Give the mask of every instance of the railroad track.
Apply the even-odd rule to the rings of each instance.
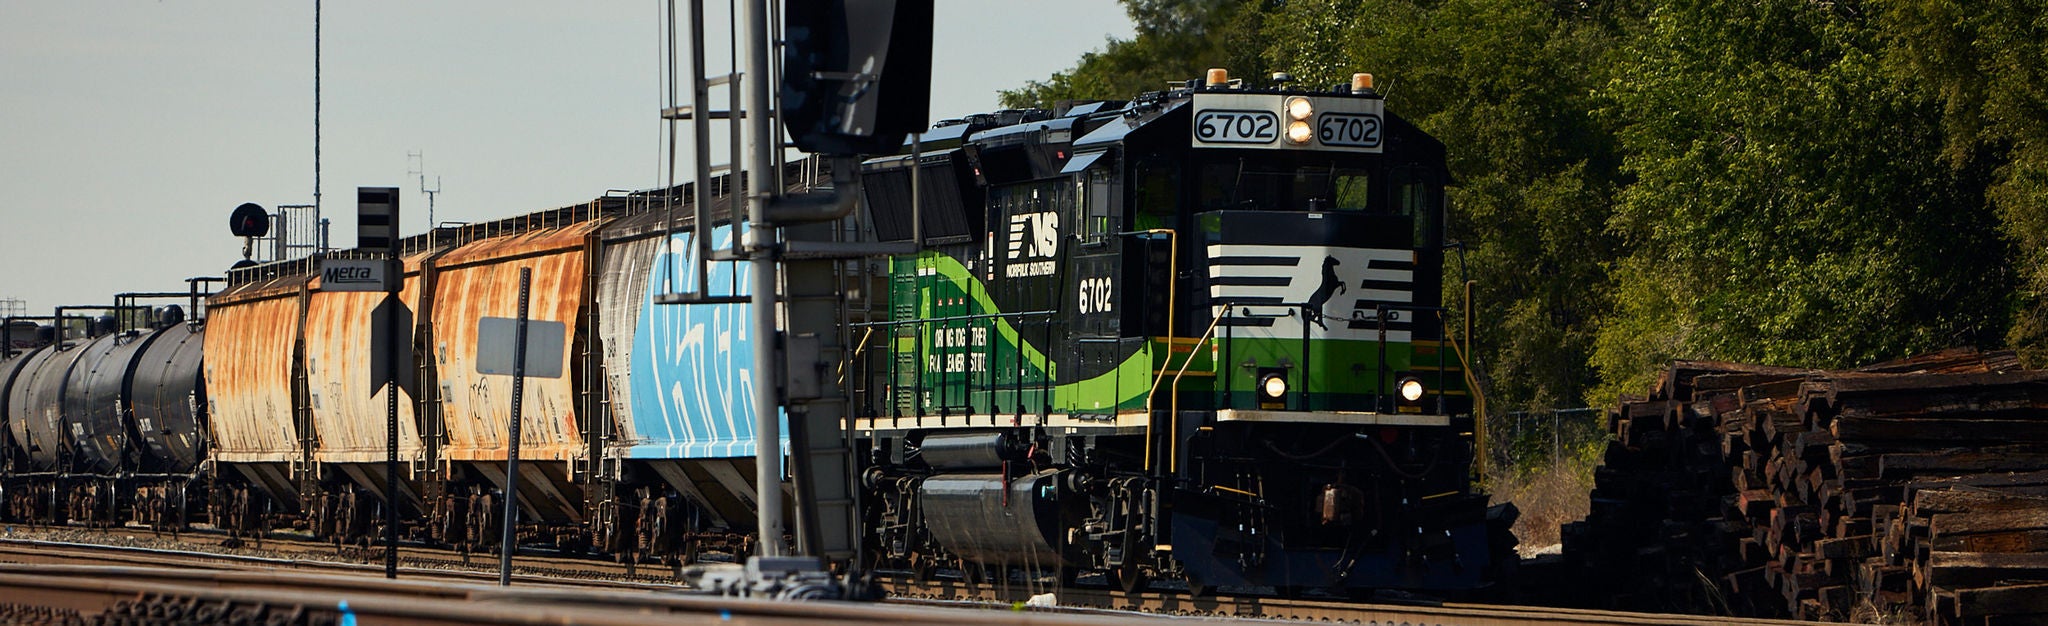
[[[939,624],[978,623],[1050,625],[1155,622],[1164,618],[1137,614],[1076,615],[893,603],[783,602],[724,597],[692,592],[678,586],[523,575],[512,588],[478,580],[480,572],[404,568],[401,579],[384,580],[380,566],[21,539],[0,540],[0,624],[263,624],[267,625],[384,624],[635,625],[700,624],[710,620],[740,624]]]
[[[273,533],[259,540],[246,539],[233,547],[222,546],[226,535],[202,530],[174,536],[131,527],[103,528],[56,528],[12,529],[0,538],[0,559],[6,559],[11,546],[38,546],[72,552],[119,550],[120,557],[107,552],[105,559],[142,559],[168,563],[177,561],[221,564],[225,567],[302,569],[341,573],[384,574],[382,547],[370,548],[299,539],[285,533]],[[580,556],[559,556],[540,551],[524,550],[514,558],[513,581],[629,588],[672,589],[681,581],[678,573],[666,567],[633,566]],[[401,545],[399,551],[400,570],[407,575],[496,583],[498,560],[495,554],[460,555],[434,547]]]
[[[1016,606],[1041,593],[1053,593],[1060,608],[1196,616],[1385,625],[1437,626],[1582,625],[1725,626],[1733,624],[1766,624],[1799,625],[1807,622],[1519,606],[1447,603],[1431,606],[1375,604],[1223,594],[1196,597],[1180,593],[1147,592],[1134,594],[1112,589],[1071,588],[1049,590],[1023,585],[973,584],[945,580],[923,583],[885,578],[883,585],[892,598],[930,597]]]
[[[1194,597],[1168,592],[1132,594],[1110,589],[1069,588],[1053,590],[1022,584],[972,584],[943,579],[921,583],[887,577],[881,582],[892,599],[883,603],[767,603],[697,594],[665,579],[624,577],[623,565],[603,562],[547,557],[522,557],[514,588],[495,587],[496,572],[449,567],[408,562],[397,581],[383,580],[380,565],[338,561],[331,545],[270,538],[261,551],[306,550],[300,557],[9,538],[0,540],[0,622],[32,613],[76,617],[75,621],[51,620],[45,623],[85,623],[88,615],[150,613],[209,617],[192,623],[215,623],[240,610],[257,623],[306,624],[338,623],[344,598],[361,623],[474,623],[551,624],[664,623],[647,616],[700,621],[709,615],[751,623],[840,622],[940,623],[979,622],[1048,624],[1152,622],[1170,615],[1377,624],[1450,625],[1606,625],[1717,626],[1758,621],[1689,616],[1483,605],[1399,606],[1231,595]],[[1033,597],[1050,593],[1057,606],[1023,608]],[[134,529],[102,529],[82,536],[124,536]]]

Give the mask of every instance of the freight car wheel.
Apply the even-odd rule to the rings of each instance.
[[[1147,589],[1150,582],[1150,574],[1137,564],[1128,562],[1118,567],[1105,570],[1105,578],[1109,585],[1128,593],[1138,593]]]
[[[934,580],[936,565],[933,558],[923,553],[913,553],[908,560],[909,570],[914,580],[923,583],[928,583]]]

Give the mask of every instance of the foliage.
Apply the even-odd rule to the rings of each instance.
[[[1642,35],[1631,39],[1615,76],[1600,91],[1603,113],[1616,121],[1632,181],[1619,196],[1610,225],[1630,250],[1616,266],[1616,309],[1606,318],[1594,360],[1615,393],[1637,388],[1645,367],[1675,356],[1816,367],[1843,367],[1951,346],[1996,344],[2003,329],[2007,255],[1983,196],[1986,173],[1978,167],[1950,167],[1940,158],[1939,111],[1933,100],[1887,73],[1868,13],[1800,0],[1693,0],[1668,3],[1651,13]]]
[[[1618,393],[1640,393],[1654,369],[1673,358],[1709,358],[1821,367],[1853,365],[1951,346],[2017,347],[2039,364],[2048,356],[2048,14],[2045,0],[1625,0],[1616,2],[1475,0],[1125,0],[1138,34],[1083,57],[1077,67],[1004,94],[1006,104],[1046,106],[1063,99],[1123,99],[1220,65],[1248,77],[1282,69],[1309,86],[1340,83],[1353,71],[1374,71],[1392,109],[1449,145],[1455,178],[1450,231],[1465,247],[1454,255],[1445,301],[1456,303],[1462,279],[1478,281],[1479,367],[1497,407],[1517,409],[1604,404]]]
[[[1994,0],[1966,2],[1951,0],[1887,0],[1876,3],[1878,32],[1882,35],[1892,78],[1917,89],[1931,89],[1942,108],[1943,154],[1958,169],[1992,168],[1994,177],[1986,193],[2016,254],[2012,263],[2021,285],[2010,296],[2016,310],[2007,339],[2034,367],[2048,367],[2048,3],[2040,0]]]
[[[1127,0],[1123,1],[1136,26],[1133,40],[1111,40],[1103,51],[1085,53],[1076,68],[1055,74],[1046,81],[1032,81],[1020,89],[1001,92],[1003,106],[1053,108],[1062,100],[1121,100],[1143,92],[1160,90],[1170,82],[1199,77],[1209,67],[1255,68],[1260,64],[1240,53],[1251,48],[1245,35],[1256,28],[1245,20],[1253,16],[1242,3],[1231,0]]]

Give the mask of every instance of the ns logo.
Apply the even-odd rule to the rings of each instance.
[[[1059,246],[1060,216],[1057,212],[1045,211],[1041,212],[1013,214],[1009,220],[1007,246],[1005,258],[1008,263],[1004,271],[1004,276],[1010,278],[1053,275]]]

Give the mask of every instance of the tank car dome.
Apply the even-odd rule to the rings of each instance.
[[[185,319],[183,308],[181,306],[173,304],[164,306],[157,308],[155,312],[156,324],[159,328],[166,327],[182,323]]]

